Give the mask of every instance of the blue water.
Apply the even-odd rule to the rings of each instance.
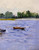
[[[6,32],[1,35],[0,36],[0,50],[39,50],[39,19],[38,21],[34,20],[20,20],[10,21],[6,20],[8,21],[0,21],[0,29],[6,29]],[[25,27],[25,30],[18,30],[20,29],[14,30],[13,28],[14,26]]]

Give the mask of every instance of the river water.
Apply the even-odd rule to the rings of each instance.
[[[5,20],[1,21],[0,19],[0,29],[6,29],[6,32],[1,35],[0,36],[0,50],[39,50],[39,20],[18,20],[12,21],[8,20],[4,21]],[[25,30],[18,30],[20,29],[15,30],[12,28],[17,26],[21,27],[25,27]]]

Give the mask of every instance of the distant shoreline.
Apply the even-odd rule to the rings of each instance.
[[[19,19],[15,19],[18,20],[39,20],[39,18],[21,18]]]
[[[8,19],[0,19],[1,20],[39,20],[39,18],[10,18]]]
[[[16,20],[14,18],[10,18],[8,19],[0,19],[1,20]]]

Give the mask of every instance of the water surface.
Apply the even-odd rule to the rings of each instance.
[[[2,35],[0,37],[0,50],[39,50],[39,19],[38,21],[34,20],[19,20],[11,21],[5,20],[7,21],[0,21],[0,29],[6,29],[6,32]],[[18,30],[20,29],[14,30],[13,27],[16,27],[14,26],[25,27],[25,30]]]

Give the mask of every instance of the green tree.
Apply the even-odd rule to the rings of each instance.
[[[28,9],[28,11],[26,11],[26,16],[27,18],[31,17],[31,13]]]
[[[22,14],[22,18],[25,18],[25,15],[23,11]]]
[[[4,14],[2,13],[0,13],[0,18],[4,18]]]
[[[21,12],[17,12],[17,17],[20,18],[22,17],[22,13]]]
[[[5,13],[5,17],[8,18],[12,18],[13,17],[13,13],[8,11]]]

